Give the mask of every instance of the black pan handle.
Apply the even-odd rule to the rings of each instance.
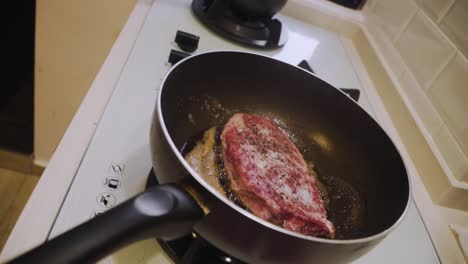
[[[204,216],[203,211],[194,199],[186,191],[174,184],[166,184],[154,187],[106,212],[60,235],[11,261],[11,263],[88,263],[97,261],[109,254],[133,242],[153,237],[168,239],[173,239],[189,233],[194,224]]]

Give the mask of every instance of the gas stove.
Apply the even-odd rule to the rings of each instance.
[[[343,44],[344,36],[284,15],[277,15],[289,30],[288,42],[281,48],[273,50],[259,50],[240,45],[215,35],[198,20],[192,10],[190,0],[158,0],[153,3],[101,119],[53,226],[49,236],[51,238],[100,214],[144,190],[148,180],[155,177],[147,177],[152,167],[149,146],[149,132],[152,114],[158,89],[164,77],[172,65],[168,60],[172,50],[180,51],[180,47],[174,40],[179,30],[199,37],[198,47],[192,54],[216,50],[236,50],[260,53],[305,68],[336,87],[341,88],[357,101],[372,117],[376,118],[373,108],[357,76],[349,55]],[[422,220],[415,206],[411,203],[409,213],[400,226],[370,252],[354,263],[439,263],[438,258]],[[101,263],[199,263],[193,257],[201,256],[210,258],[203,263],[219,263],[213,260],[219,258],[228,263],[235,263],[235,257],[220,253],[206,241],[193,234],[178,241],[156,241],[156,239],[139,242],[104,259]]]

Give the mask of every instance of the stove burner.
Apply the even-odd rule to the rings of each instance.
[[[287,29],[281,21],[275,18],[256,21],[258,20],[250,21],[242,18],[230,9],[229,5],[229,1],[223,0],[193,0],[192,5],[192,9],[196,16],[209,28],[215,32],[228,39],[247,45],[264,49],[272,49],[282,47],[287,41],[287,37],[288,33]]]
[[[222,264],[228,263],[233,264],[242,264],[243,262],[223,252],[212,245],[209,242],[202,238],[194,232],[191,234],[187,235],[178,239],[170,241],[165,241],[160,239],[156,239],[163,249],[176,264],[199,264],[203,263]],[[158,183],[153,170],[151,170],[146,183],[146,188],[157,185]]]
[[[354,101],[358,102],[360,96],[360,92],[358,89],[344,88],[338,88],[352,98]],[[314,71],[306,60],[302,60],[297,66],[301,68],[314,74],[316,74],[315,71]]]

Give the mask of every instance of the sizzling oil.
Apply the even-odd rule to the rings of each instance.
[[[242,203],[235,193],[231,191],[230,184],[223,160],[222,156],[220,136],[221,132],[221,129],[213,127],[197,135],[188,141],[183,147],[182,154],[191,167],[209,184],[219,192],[244,209],[249,210]],[[211,160],[211,155],[213,155],[214,161]]]
[[[216,167],[219,181],[225,193],[228,198],[229,199],[238,205],[246,210],[248,210],[248,208],[243,205],[243,204],[236,194],[232,190],[230,186],[230,181],[226,170],[224,164],[221,147],[221,141],[220,137],[222,130],[219,128],[217,128],[216,139],[217,144],[215,144],[215,148],[214,148],[216,155],[217,159],[216,160]]]

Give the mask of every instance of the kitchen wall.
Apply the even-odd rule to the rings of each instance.
[[[34,133],[34,159],[37,164],[45,166],[51,157],[92,82],[136,3],[136,0],[82,0],[78,1],[68,0],[42,0],[37,2],[36,17],[35,79],[35,99],[34,116],[35,120]]]
[[[394,80],[399,84],[400,92],[415,120],[438,159],[451,182],[459,187],[466,187],[468,182],[468,24],[468,0],[369,0],[364,10],[371,34],[374,36]]]

